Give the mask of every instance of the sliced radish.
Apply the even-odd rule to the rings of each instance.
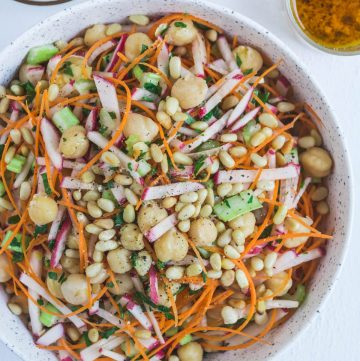
[[[29,298],[28,303],[30,321],[32,333],[37,337],[39,337],[43,330],[43,326],[40,320],[40,310]],[[32,271],[37,277],[41,277],[42,269],[43,253],[41,249],[34,249],[31,254],[30,259],[30,264]],[[39,294],[33,290],[29,290],[29,294],[36,300],[40,299],[39,298]]]
[[[74,81],[70,81],[70,82],[66,84],[60,89],[59,94],[60,97],[69,97],[74,90],[75,90],[74,83],[75,83]]]
[[[195,191],[205,188],[201,183],[193,182],[180,182],[178,183],[174,183],[165,185],[149,187],[145,188],[142,196],[142,200],[147,201],[147,200],[162,199],[166,197],[180,195],[188,192]]]
[[[151,242],[155,242],[158,239],[164,234],[171,229],[177,224],[177,219],[176,214],[172,214],[161,221],[145,233],[145,237]]]
[[[77,170],[81,170],[85,165],[85,163],[75,162],[68,160],[63,160],[63,168]],[[36,161],[39,166],[44,166],[46,165],[44,157],[38,157],[37,156]]]
[[[274,275],[287,270],[291,268],[295,267],[303,263],[311,261],[325,255],[325,250],[321,248],[315,248],[313,250],[299,254],[298,254],[293,250],[288,251],[280,255],[277,260],[273,268]]]
[[[278,78],[278,79],[275,86],[281,96],[286,97],[287,94],[291,86],[291,85],[287,78],[282,75]]]
[[[97,108],[95,108],[91,110],[85,122],[85,128],[87,132],[96,130],[97,125],[97,119],[99,111],[99,109]]]
[[[48,346],[54,343],[64,336],[65,335],[64,328],[63,324],[59,323],[51,328],[36,341],[36,344],[44,346]]]
[[[106,339],[102,339],[95,343],[85,348],[80,352],[81,360],[84,361],[93,361],[100,357],[101,357],[101,351],[104,350],[111,350],[116,348],[121,345],[124,341],[125,339],[126,338],[113,335]]]
[[[252,97],[253,91],[253,87],[250,87],[250,88],[245,94],[238,104],[235,107],[229,118],[226,126],[229,127],[243,114],[247,107]]]
[[[233,77],[239,77],[237,78],[241,79],[241,72],[239,69],[235,69],[227,74],[218,82],[214,84],[209,88],[206,96],[206,100],[208,99],[220,89],[227,80],[233,79]]]
[[[213,137],[223,130],[225,127],[232,110],[230,110],[226,113],[218,120],[205,130],[204,132],[197,136],[193,142],[185,146],[182,150],[184,153],[188,153],[192,151],[198,147],[200,145]]]
[[[124,361],[128,359],[124,356],[116,352],[104,349],[101,350],[101,355],[102,355],[116,361]]]
[[[204,38],[198,31],[197,34],[193,42],[192,43],[192,51],[194,62],[194,69],[193,71],[196,76],[205,77],[204,66],[207,62],[206,48]]]
[[[286,100],[286,98],[282,96],[278,96],[278,97],[271,98],[267,101],[271,104],[275,104],[284,100]]]
[[[86,183],[76,178],[70,177],[64,177],[60,184],[61,189],[62,188],[69,189],[89,190],[97,190],[99,189],[99,185],[98,185],[94,182],[90,183]]]
[[[56,169],[61,170],[63,163],[63,159],[58,149],[59,149],[60,137],[57,131],[51,122],[48,119],[44,118],[41,121],[40,128],[43,138],[45,145],[46,150],[52,163]]]
[[[66,217],[57,235],[51,257],[50,264],[52,268],[56,268],[58,265],[65,249],[65,246],[67,239],[72,227],[72,223],[70,219],[70,217]]]
[[[254,119],[260,110],[261,108],[259,107],[254,108],[254,109],[247,113],[240,119],[231,127],[231,131],[235,133],[236,132],[240,130],[242,128],[253,119]]]
[[[265,103],[265,105],[273,114],[277,114],[279,112],[277,108],[278,107],[276,107],[271,104],[267,103]]]
[[[232,52],[229,44],[225,36],[220,36],[217,40],[217,45],[223,58],[231,71],[239,68],[235,60],[234,56]]]
[[[149,109],[152,110],[157,110],[157,105],[155,103],[141,100],[139,102]]]
[[[181,169],[175,170],[177,169],[171,169],[170,171],[170,175],[173,177],[190,178],[194,173],[194,166],[192,165],[190,166],[185,166]]]
[[[258,170],[232,170],[228,171],[220,171],[215,175],[214,180],[216,184],[227,183],[225,182],[235,183],[239,182],[246,183],[252,182],[256,177],[258,173]],[[299,173],[299,168],[291,164],[290,165],[283,167],[271,169],[264,169],[261,174],[259,180],[279,180],[293,178],[297,177]]]
[[[104,78],[98,75],[94,75],[94,79],[96,87],[98,91],[101,103],[104,109],[107,111],[115,114],[117,120],[121,119],[120,118],[120,113],[119,104],[118,100],[115,86],[110,82]]]
[[[222,59],[218,59],[208,64],[208,67],[213,70],[223,75],[224,75],[228,74],[229,70],[227,65],[225,61]]]
[[[106,66],[105,71],[106,72],[111,72],[118,61],[119,59],[118,52],[122,53],[124,50],[125,43],[128,36],[128,34],[123,34],[119,40],[118,43],[115,48],[111,59],[110,60],[109,64]],[[109,76],[113,77],[114,76],[113,72],[112,75]]]
[[[59,357],[60,361],[73,361],[73,359],[69,353],[65,350],[59,350]]]
[[[130,296],[126,295],[122,297],[121,296],[120,303],[123,307],[126,307],[128,311],[132,314],[134,318],[138,320],[138,321],[145,329],[152,330],[152,326],[149,320],[146,316],[144,312],[142,310],[141,306],[135,303]]]
[[[122,205],[126,202],[125,191],[124,187],[120,185],[116,185],[110,189],[113,195],[120,205]]]
[[[194,137],[198,136],[199,133],[192,129],[185,127],[180,127],[180,130],[179,128],[178,133],[183,134],[190,137]]]
[[[52,74],[55,69],[57,65],[60,61],[62,57],[61,56],[59,53],[58,55],[56,55],[50,59],[47,65],[47,69],[46,70],[48,78],[50,79]]]
[[[153,102],[157,102],[159,99],[159,97],[153,93],[143,88],[141,88],[135,87],[132,91],[131,96],[132,94],[132,100],[143,101],[141,100],[147,99],[151,100]],[[146,101],[147,103],[149,102],[147,101]]]
[[[21,171],[16,177],[14,182],[13,187],[15,189],[19,188],[21,185],[25,180],[33,164],[35,158],[33,153],[30,151],[28,155],[25,163]]]
[[[291,206],[291,208],[296,208],[298,204],[298,203],[305,192],[307,188],[311,182],[311,177],[306,177],[304,181],[299,190],[299,191],[295,197]]]
[[[45,70],[45,67],[40,65],[36,66],[28,67],[27,70],[27,77],[30,82],[35,86],[42,78],[44,74]]]
[[[276,300],[267,300],[265,301],[266,309],[278,309],[278,308],[282,309],[297,308],[299,307],[299,303],[298,301],[290,300],[280,300],[274,299]]]
[[[193,73],[189,70],[183,66],[181,68],[181,77],[193,76]]]
[[[165,42],[164,42],[157,58],[157,66],[158,68],[163,74],[168,75],[169,73],[169,51],[167,46]],[[160,36],[159,35],[158,39],[162,40],[162,37]]]
[[[88,60],[88,65],[90,66],[98,56],[104,52],[109,50],[115,46],[116,45],[116,41],[112,40],[110,40],[108,41],[96,48],[90,56]]]
[[[161,350],[148,360],[151,361],[158,361],[162,360],[165,356],[165,352],[162,350]]]
[[[154,349],[158,346],[159,346],[160,342],[156,339],[153,337],[151,337],[147,339],[143,339],[139,340],[144,347],[149,351],[153,350]]]
[[[160,299],[158,285],[158,278],[154,267],[153,264],[150,268],[149,274],[150,294],[150,299],[156,304],[158,304]]]
[[[228,151],[232,146],[232,144],[231,143],[227,143],[223,145],[222,146],[211,149],[204,151],[197,152],[193,153],[187,153],[187,156],[196,159],[202,156],[210,156],[217,155],[221,150]]]

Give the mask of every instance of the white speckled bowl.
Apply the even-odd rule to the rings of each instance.
[[[347,241],[349,237],[352,214],[352,189],[348,156],[339,126],[321,91],[311,78],[297,57],[279,40],[262,27],[238,13],[222,7],[196,0],[92,0],[67,9],[45,20],[28,31],[5,49],[0,55],[0,84],[10,81],[29,48],[39,44],[48,43],[61,39],[71,39],[91,24],[123,21],[130,14],[139,13],[159,15],[160,13],[185,11],[207,19],[225,29],[229,34],[238,35],[242,42],[255,45],[275,61],[281,58],[286,61],[280,68],[293,84],[298,98],[311,104],[325,122],[322,132],[326,146],[333,156],[335,164],[334,172],[329,180],[330,195],[329,199],[331,212],[327,222],[328,232],[334,231],[334,239],[329,242],[327,251],[313,280],[308,298],[296,314],[284,325],[272,332],[271,337],[274,346],[258,344],[247,350],[212,355],[207,359],[215,361],[225,360],[230,361],[240,360],[263,361],[268,359],[290,344],[298,334],[304,330],[314,316],[328,294],[333,285],[343,261]],[[6,295],[0,292],[0,338],[25,361],[48,361],[57,359],[53,354],[38,350],[33,344],[31,336],[22,323],[7,310],[6,303]]]

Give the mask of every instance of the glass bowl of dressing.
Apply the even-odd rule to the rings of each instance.
[[[291,22],[296,31],[302,38],[315,47],[321,50],[338,55],[356,55],[360,54],[360,0],[286,0],[286,8]]]

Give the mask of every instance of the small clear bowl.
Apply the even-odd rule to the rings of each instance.
[[[344,55],[348,56],[353,55],[360,55],[360,45],[355,47],[341,48],[335,48],[327,47],[314,41],[313,39],[308,36],[297,13],[296,0],[284,0],[285,5],[289,20],[293,28],[299,36],[309,44],[319,50],[336,55]],[[322,0],[315,0],[320,1]]]

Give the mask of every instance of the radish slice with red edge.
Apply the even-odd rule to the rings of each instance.
[[[72,227],[72,223],[70,219],[71,218],[67,216],[64,221],[58,233],[56,238],[54,247],[52,251],[50,263],[51,268],[56,268],[59,263],[65,249],[65,246],[67,239]]]
[[[97,119],[99,111],[99,109],[97,108],[93,108],[90,112],[85,122],[85,128],[87,132],[96,130],[97,125]]]
[[[238,131],[242,128],[253,119],[254,119],[260,110],[262,108],[258,107],[252,110],[244,115],[243,117],[236,122],[235,123],[231,128],[231,131],[234,133]]]
[[[81,360],[84,361],[93,361],[100,357],[101,357],[101,350],[110,350],[114,349],[118,347],[124,342],[125,338],[121,336],[117,336],[113,335],[106,339],[104,338],[80,351]]]
[[[253,92],[254,88],[250,86],[250,88],[245,94],[238,104],[235,107],[229,118],[226,126],[229,127],[243,114],[247,107],[252,97]]]
[[[150,292],[150,299],[156,304],[158,304],[160,299],[158,287],[158,279],[154,266],[152,265],[149,272],[149,276]]]
[[[158,239],[164,234],[171,229],[177,224],[177,219],[175,214],[172,214],[161,221],[145,233],[145,236],[151,243],[156,241]]]
[[[115,46],[116,45],[116,41],[114,40],[109,40],[95,49],[92,53],[88,59],[88,65],[90,66],[98,56],[104,52],[109,50]]]
[[[239,68],[235,60],[234,56],[232,52],[229,44],[225,36],[220,36],[217,40],[217,45],[221,54],[225,61],[231,71]]]
[[[143,311],[142,310],[141,306],[135,303],[129,295],[126,295],[120,298],[120,304],[124,307],[132,314],[134,318],[138,320],[138,321],[145,329],[152,330],[153,328],[150,322]]]
[[[119,54],[118,56],[119,51],[121,54],[124,50],[125,43],[128,36],[128,34],[123,34],[119,40],[115,48],[111,59],[110,60],[109,64],[106,66],[105,71],[106,72],[111,72],[118,61],[119,59]],[[115,75],[111,75],[112,78]]]
[[[58,149],[59,149],[60,138],[59,134],[56,129],[50,121],[46,118],[42,118],[40,128],[43,138],[45,145],[46,150],[52,163],[56,169],[61,170],[63,162],[63,158]]]
[[[167,46],[166,43],[163,43],[163,44],[157,58],[157,66],[160,71],[165,75],[168,75],[169,73],[169,51]],[[157,36],[159,40],[163,40],[161,36]]]
[[[57,341],[65,335],[64,328],[63,324],[59,323],[51,328],[36,341],[36,344],[44,346],[49,346]]]
[[[91,190],[98,190],[99,188],[99,184],[98,186],[95,182],[87,183],[83,182],[80,180],[76,178],[70,177],[64,177],[60,184],[60,188],[71,189]]]
[[[194,62],[194,67],[193,71],[196,76],[203,77],[205,76],[204,67],[204,66],[207,62],[206,48],[204,38],[198,31],[197,34],[193,42],[192,43],[192,51]]]

